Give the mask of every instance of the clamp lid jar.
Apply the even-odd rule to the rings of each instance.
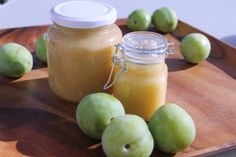
[[[151,116],[156,110],[159,107],[165,103],[166,92],[167,86],[167,75],[168,73],[167,66],[165,63],[165,56],[174,53],[174,44],[167,41],[166,37],[157,33],[151,32],[141,31],[139,32],[134,32],[126,34],[122,39],[122,43],[117,45],[116,53],[113,57],[113,69],[111,70],[110,77],[111,78],[113,71],[115,74],[114,79],[112,83],[107,83],[103,88],[108,88],[113,86],[113,95],[119,99],[122,103],[127,113],[132,114],[136,114],[142,117],[146,120],[149,120]],[[109,78],[108,82],[112,80]]]

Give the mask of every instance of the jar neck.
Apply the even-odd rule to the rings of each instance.
[[[84,28],[72,28],[63,26],[58,24],[54,22],[53,25],[55,27],[61,31],[64,32],[73,32],[88,33],[92,33],[94,32],[107,30],[109,28],[114,26],[116,24],[107,25],[94,28],[86,28],[88,29]]]
[[[135,76],[143,76],[147,77],[147,76],[149,77],[161,75],[167,67],[165,63],[164,62],[156,64],[136,64],[127,62],[127,66],[126,64],[128,71],[126,71],[130,74],[128,75]],[[119,70],[117,67],[116,71]]]
[[[128,49],[124,50],[125,57],[126,61],[127,62],[135,64],[141,64],[146,65],[153,64],[157,64],[165,62],[166,53],[165,55],[165,53],[161,54],[155,54],[151,52],[148,52],[146,53],[143,51],[145,53],[135,52],[136,50],[129,49],[127,50]],[[163,51],[165,51],[164,49]]]

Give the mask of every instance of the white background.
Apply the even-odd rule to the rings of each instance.
[[[221,40],[222,40],[236,47],[236,0],[101,0],[109,3],[113,5],[118,11],[118,17],[121,18],[127,17],[134,9],[142,8],[147,10],[150,14],[156,9],[164,6],[168,6],[174,9],[180,19],[210,34]],[[0,7],[0,29],[26,26],[41,25],[50,24],[51,22],[49,14],[49,11],[51,7],[60,2],[67,1],[65,0],[8,0],[10,1]],[[213,157],[236,157],[236,150],[232,150],[234,151],[225,152]]]
[[[127,17],[130,12],[135,9],[140,8],[146,9],[150,14],[156,9],[164,6],[168,6],[172,8],[176,11],[179,18],[180,19],[224,41],[236,47],[236,0],[127,0],[101,0],[109,3],[116,7],[118,11],[118,17]],[[27,26],[47,24],[51,23],[49,16],[49,11],[52,6],[60,2],[67,1],[65,0],[10,0],[4,5],[0,6],[0,29],[6,28]]]

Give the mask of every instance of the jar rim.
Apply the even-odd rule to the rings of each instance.
[[[160,55],[165,54],[165,50],[166,50],[168,46],[168,42],[166,37],[158,33],[146,31],[136,31],[127,34],[122,38],[124,47],[124,49],[132,51],[132,53],[143,54],[158,54]]]

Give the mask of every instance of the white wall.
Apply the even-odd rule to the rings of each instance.
[[[194,0],[141,0],[101,0],[107,2],[111,4],[117,8],[119,17],[127,17],[130,12],[135,9],[139,8],[143,8],[147,10],[151,13],[157,8],[164,6],[169,6],[173,8],[177,13],[178,17],[182,20],[187,22],[196,27],[201,29],[206,32],[220,39],[227,36],[236,35],[236,17],[235,19],[236,11],[236,1],[234,0]],[[8,0],[10,1],[0,7],[0,28],[6,28],[27,26],[48,24],[51,23],[49,16],[49,11],[51,7],[60,2],[67,1],[65,0]]]

